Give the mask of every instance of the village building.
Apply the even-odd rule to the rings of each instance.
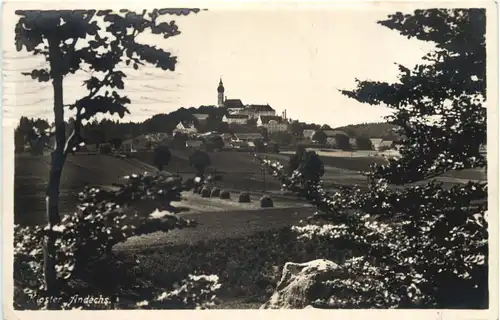
[[[193,117],[200,123],[205,123],[207,120],[209,116],[209,114],[198,113],[194,113],[196,114],[193,114]]]
[[[268,104],[252,104],[244,105],[241,99],[227,99],[227,96],[225,96],[225,89],[223,83],[221,78],[217,89],[218,103],[219,108],[225,108],[227,111],[228,120],[231,119],[228,123],[240,123],[242,124],[247,123],[237,119],[243,119],[244,116],[246,120],[250,119],[257,119],[261,116],[276,116],[276,111]],[[230,118],[228,117],[233,115],[239,117]]]
[[[189,140],[184,144],[186,144],[186,148],[199,149],[203,146],[203,141],[197,140]]]
[[[257,119],[261,116],[274,116],[276,115],[276,111],[268,104],[264,105],[255,105],[251,104],[244,107],[244,108],[234,112],[234,114],[247,116],[248,119]]]
[[[180,121],[177,125],[173,132],[179,132],[188,134],[192,134],[197,133],[197,130],[193,123],[191,122]]]
[[[310,129],[304,129],[302,133],[305,140],[312,140],[312,138],[316,130]]]
[[[349,143],[352,148],[356,148],[357,146],[357,139],[352,137],[349,138]]]
[[[370,140],[374,149],[375,150],[379,150],[380,145],[383,140],[382,138],[370,138]]]
[[[234,123],[239,124],[246,124],[248,120],[248,117],[244,115],[228,114],[223,116],[222,121],[223,122],[230,124]]]
[[[326,130],[322,130],[325,134],[327,138],[327,144],[336,144],[336,139],[337,135],[344,135],[349,137],[349,136],[346,132],[339,130],[332,130],[328,129]]]
[[[288,122],[281,117],[277,116],[259,116],[258,120],[257,121],[257,126],[259,127],[263,127],[267,129],[268,133],[280,132],[284,132],[288,130]]]
[[[253,141],[259,139],[263,139],[263,136],[259,133],[235,133],[233,138],[232,141],[248,142]]]

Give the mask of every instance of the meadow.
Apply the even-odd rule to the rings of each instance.
[[[133,259],[140,262],[135,273],[137,277],[158,286],[169,286],[174,279],[184,278],[191,273],[213,273],[219,275],[222,286],[219,296],[222,301],[221,308],[257,308],[269,298],[279,279],[282,267],[287,261],[303,262],[318,258],[325,258],[340,262],[355,250],[342,244],[330,243],[306,244],[297,239],[290,227],[311,215],[316,209],[301,201],[280,194],[278,182],[269,177],[264,185],[259,165],[250,154],[239,152],[215,152],[210,154],[213,164],[207,172],[223,175],[223,180],[218,183],[221,188],[231,189],[231,199],[227,200],[204,198],[190,192],[183,195],[185,201],[173,204],[189,209],[179,214],[198,221],[198,225],[195,229],[173,230],[167,233],[156,233],[146,236],[134,237],[115,247],[116,257],[121,260]],[[154,172],[151,152],[139,152],[128,158],[96,154],[79,154],[69,157],[63,172],[61,191],[61,208],[63,212],[71,212],[75,207],[77,193],[86,185],[106,186],[121,180],[123,176],[145,171]],[[50,157],[42,156],[15,155],[15,222],[21,224],[41,224],[45,222],[44,190],[48,175]],[[320,156],[325,164],[325,181],[327,185],[366,185],[365,179],[359,171],[366,170],[371,162],[383,163],[384,159],[370,156],[329,156],[324,153]],[[195,174],[188,161],[189,150],[172,150],[172,159],[165,170],[191,178]],[[468,170],[443,178],[455,183],[467,178],[474,179],[485,179],[485,172]],[[263,191],[271,193],[275,202],[275,208],[261,209],[258,200]],[[237,190],[251,190],[251,203],[245,204],[237,202]],[[262,156],[286,162],[290,156],[285,154],[267,154]]]

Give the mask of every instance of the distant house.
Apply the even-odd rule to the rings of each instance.
[[[250,119],[257,119],[261,116],[274,116],[276,115],[276,111],[268,104],[264,105],[258,105],[250,104],[252,105],[247,105],[244,109],[240,109],[233,114],[244,115],[246,116]]]
[[[246,142],[253,141],[257,139],[263,139],[263,136],[259,133],[235,133],[234,136],[233,141],[237,141]]]
[[[174,130],[174,132],[180,132],[190,134],[197,133],[197,130],[193,123],[191,122],[180,121]]]
[[[160,132],[158,133],[147,133],[138,137],[142,137],[147,140],[148,140],[154,145],[158,145],[166,142],[166,141],[169,137],[168,133]]]
[[[248,117],[245,115],[229,114],[223,116],[222,121],[223,122],[230,124],[232,123],[241,124],[246,124]]]
[[[193,114],[193,117],[197,119],[200,123],[206,122],[209,116],[209,114],[208,114],[197,113]]]
[[[328,129],[326,130],[322,130],[326,135],[328,144],[335,144],[336,142],[336,136],[339,135],[344,135],[349,137],[349,136],[346,132],[339,130],[332,130]]]
[[[304,139],[308,140],[312,140],[312,136],[314,135],[315,130],[311,129],[304,129],[303,131],[303,135]]]
[[[257,126],[260,127],[264,127],[267,129],[268,133],[280,132],[284,132],[288,130],[288,122],[281,117],[277,116],[259,116],[258,120],[257,121]]]
[[[378,138],[371,138],[370,140],[372,143],[374,150],[378,150],[380,145],[383,140],[384,139]]]
[[[241,100],[239,99],[228,99],[226,98],[224,102],[224,107],[228,110],[229,114],[233,114],[234,113],[240,111],[245,108],[245,107]]]
[[[379,144],[378,149],[383,148],[392,148],[393,141],[389,140],[382,140]]]
[[[190,140],[186,141],[186,148],[191,148],[196,149],[201,148],[202,144],[203,146],[203,141],[197,140]]]
[[[350,146],[354,148],[357,147],[357,142],[356,140],[358,139],[354,138],[349,138],[349,144],[352,145]]]
[[[153,146],[153,144],[149,138],[145,135],[142,135],[135,138],[126,140],[121,143],[119,150],[126,153],[142,151],[146,151],[150,150]]]

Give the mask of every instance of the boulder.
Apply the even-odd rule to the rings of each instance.
[[[271,297],[265,304],[261,306],[261,309],[297,309],[310,308],[314,301],[319,300],[325,300],[330,297],[329,288],[323,284],[324,281],[332,279],[336,276],[337,264],[329,260],[322,259],[318,259],[303,263],[294,263],[290,262],[286,263],[283,269],[282,276],[275,291]]]

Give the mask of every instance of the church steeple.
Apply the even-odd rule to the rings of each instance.
[[[217,89],[218,93],[218,107],[224,107],[224,92],[225,90],[223,85],[222,78],[220,78],[220,80],[219,85]]]

